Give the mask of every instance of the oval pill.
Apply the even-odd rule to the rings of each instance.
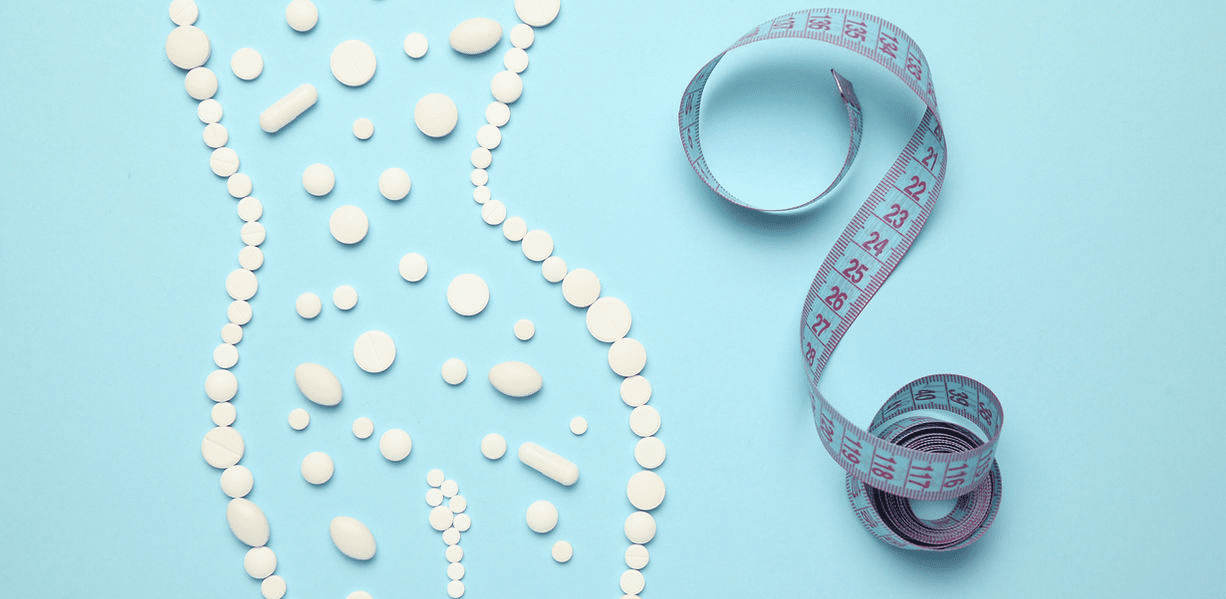
[[[502,27],[498,22],[488,18],[476,17],[464,21],[457,25],[450,34],[449,43],[454,50],[463,54],[472,55],[478,55],[488,51],[498,44],[502,35]]]
[[[538,392],[542,388],[543,382],[541,376],[536,370],[526,363],[514,361],[508,361],[496,365],[489,371],[489,379],[492,385],[501,393],[510,397],[521,398],[530,396]]]
[[[322,406],[334,406],[340,403],[342,399],[342,390],[339,380],[330,370],[321,365],[313,363],[304,363],[295,368],[295,381],[300,392],[310,401]]]
[[[518,455],[521,462],[562,485],[571,486],[575,484],[579,477],[579,469],[574,463],[555,453],[549,451],[537,444],[530,442],[526,442],[519,447]]]
[[[334,544],[341,553],[355,560],[368,560],[375,556],[376,550],[376,543],[372,533],[363,523],[351,517],[341,516],[333,519],[330,524],[329,529],[330,536]]]
[[[249,500],[242,498],[235,498],[228,503],[226,511],[226,519],[231,531],[238,540],[251,547],[257,547],[265,545],[269,541],[270,530],[267,518],[259,507]]]
[[[259,124],[266,133],[275,133],[296,119],[318,101],[318,94],[316,88],[310,84],[303,84],[280,99],[263,111],[259,118]]]

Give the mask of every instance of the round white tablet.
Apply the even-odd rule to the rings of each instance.
[[[504,70],[495,75],[491,81],[491,91],[495,99],[505,104],[513,103],[519,99],[522,94],[523,88],[523,83],[521,77],[516,73]]]
[[[264,579],[261,584],[261,594],[264,599],[282,599],[286,593],[287,587],[286,581],[280,576],[274,574]]]
[[[202,30],[192,25],[185,25],[174,28],[168,36],[165,46],[166,53],[170,61],[177,67],[184,70],[189,70],[201,66],[208,60],[211,51],[208,37]]]
[[[458,121],[458,110],[455,103],[449,96],[439,93],[430,93],[421,98],[417,103],[414,110],[414,121],[419,130],[428,136],[436,138],[444,137],[453,131]]]
[[[601,297],[588,307],[586,315],[586,326],[593,337],[602,342],[611,343],[623,338],[630,330],[632,320],[631,313],[627,305],[619,299],[611,297]]]
[[[632,431],[637,435],[641,437],[647,437],[655,435],[659,430],[661,423],[661,419],[657,410],[653,407],[649,405],[644,405],[636,407],[632,411],[629,421]]]
[[[411,438],[408,433],[400,429],[391,429],[382,434],[379,443],[380,451],[384,458],[390,461],[397,462],[401,461],[408,457],[411,452],[412,446]]]
[[[334,304],[338,309],[346,311],[353,309],[356,305],[358,300],[358,293],[351,285],[342,285],[337,287],[334,291],[332,298]]]
[[[529,58],[527,53],[523,49],[512,47],[504,55],[504,66],[507,70],[518,74],[523,72],[527,67],[529,63]]]
[[[354,205],[345,205],[336,209],[331,216],[329,222],[329,229],[332,235],[338,242],[348,245],[359,243],[366,237],[369,226],[369,221],[364,211]]]
[[[263,59],[259,52],[251,48],[241,48],[234,53],[231,60],[231,68],[235,75],[240,79],[248,81],[256,79],[262,72],[264,65]]]
[[[474,186],[483,186],[487,184],[489,179],[488,173],[485,169],[477,168],[472,171],[470,176],[470,180]]]
[[[542,261],[542,275],[549,283],[557,283],[563,281],[568,272],[565,260],[557,256],[551,256]]]
[[[309,291],[300,295],[297,299],[295,305],[295,309],[299,316],[305,319],[312,319],[316,317],[320,314],[322,307],[322,302],[318,295]]]
[[[207,432],[202,441],[201,451],[205,461],[215,468],[224,469],[236,465],[242,458],[245,448],[244,440],[237,430],[227,426],[223,427],[219,426],[214,428]]]
[[[308,427],[310,420],[309,412],[303,408],[295,408],[288,414],[288,424],[293,430],[300,431]]]
[[[489,200],[483,205],[481,210],[482,218],[488,225],[495,226],[500,224],[506,219],[506,209],[504,204],[498,200]]]
[[[631,476],[627,486],[627,497],[632,505],[639,510],[648,511],[653,510],[661,504],[666,494],[665,484],[660,476],[651,470],[643,470]]]
[[[654,436],[650,436],[640,439],[635,448],[634,453],[636,461],[642,467],[648,469],[654,469],[658,467],[665,461],[666,455],[666,449],[664,443]]]
[[[331,168],[324,164],[316,163],[307,167],[304,171],[302,177],[302,183],[305,190],[313,196],[320,197],[327,195],[333,190],[335,183],[335,176]]]
[[[229,402],[223,402],[221,403],[216,403],[211,410],[211,419],[214,424],[218,426],[230,426],[236,421],[236,410],[233,404]]]
[[[240,465],[236,465],[224,469],[220,478],[221,488],[226,495],[232,498],[240,498],[245,496],[250,493],[254,483],[253,476],[249,469]]]
[[[426,276],[428,269],[428,265],[426,259],[421,255],[417,253],[409,253],[402,257],[399,263],[398,268],[400,276],[405,280],[409,282],[416,282],[420,281]]]
[[[376,57],[372,48],[367,44],[358,40],[347,40],[336,46],[332,53],[330,60],[330,66],[333,76],[344,85],[352,87],[359,87],[366,84],[374,76],[376,69]]]
[[[216,93],[218,86],[218,81],[214,72],[206,67],[201,66],[192,69],[188,72],[185,78],[185,89],[191,97],[197,100],[203,100],[212,98]]]
[[[245,245],[239,252],[238,258],[240,266],[245,269],[251,271],[258,270],[264,264],[264,256],[262,250],[255,246],[249,245]]]
[[[484,457],[490,460],[497,460],[502,458],[505,454],[507,447],[507,443],[504,437],[497,433],[491,433],[482,438],[481,445],[481,451]]]
[[[286,20],[288,25],[297,32],[305,32],[309,31],[315,27],[318,21],[318,10],[314,4],[309,0],[292,0],[288,5],[286,9]]]
[[[571,271],[566,274],[562,282],[562,291],[565,300],[573,306],[580,308],[586,308],[595,302],[599,296],[601,287],[598,278],[591,270],[580,268]]]
[[[224,126],[217,122],[213,122],[206,125],[202,133],[202,138],[205,144],[210,148],[215,149],[224,146],[228,143],[228,131]]]
[[[652,540],[656,532],[656,525],[654,519],[649,513],[642,511],[637,511],[628,516],[624,525],[624,532],[628,540],[636,544],[645,544]]]
[[[199,119],[205,124],[218,123],[221,119],[223,115],[223,108],[220,102],[213,98],[209,98],[200,102],[197,108],[197,114]]]
[[[236,199],[241,199],[250,195],[253,190],[253,184],[251,178],[247,175],[243,173],[236,173],[227,178],[227,190],[230,195]]]
[[[258,198],[248,196],[239,201],[236,208],[237,213],[241,220],[247,222],[251,222],[259,220],[263,214],[262,204]]]
[[[570,422],[569,427],[571,432],[575,435],[582,435],[588,431],[588,422],[583,416],[575,416]]]
[[[213,356],[215,364],[220,368],[226,369],[231,368],[237,363],[239,355],[236,347],[232,344],[224,343],[219,345],[215,348]]]
[[[453,524],[453,528],[460,532],[465,532],[469,530],[471,526],[471,517],[464,513],[456,514]]]
[[[253,578],[260,580],[264,579],[271,575],[275,572],[277,561],[275,553],[272,549],[266,546],[262,546],[249,549],[244,558],[244,567],[247,573]]]
[[[491,192],[487,186],[477,186],[473,192],[473,197],[475,202],[480,205],[487,203],[491,197]]]
[[[223,177],[228,177],[234,174],[238,171],[240,163],[238,155],[232,148],[226,147],[223,147],[213,150],[209,162],[211,170],[218,176]]]
[[[481,277],[473,274],[463,274],[456,277],[450,284],[447,291],[447,301],[450,307],[458,314],[462,316],[473,316],[484,310],[488,303],[490,295],[489,288]]]
[[[463,578],[465,571],[464,566],[460,563],[450,563],[447,569],[447,574],[450,579],[455,580],[459,580]]]
[[[254,296],[258,290],[258,282],[255,274],[250,271],[241,268],[233,271],[228,275],[226,282],[226,289],[228,294],[235,300],[247,300]]]
[[[637,340],[623,337],[612,344],[608,354],[608,362],[611,369],[620,376],[627,377],[639,374],[645,366],[647,358],[644,346]]]
[[[387,200],[397,201],[401,200],[408,195],[411,189],[411,181],[409,176],[405,170],[396,167],[392,167],[385,170],[379,177],[378,186],[380,192]]]
[[[198,17],[198,8],[196,4],[193,0],[173,0],[170,5],[169,10],[169,15],[172,22],[176,25],[182,26],[195,24],[194,23]]]
[[[440,485],[440,489],[444,496],[445,497],[450,498],[454,497],[458,494],[459,490],[458,484],[455,480],[447,479]]]
[[[414,32],[407,35],[404,40],[403,45],[404,52],[411,58],[416,59],[422,58],[427,52],[429,47],[428,40],[424,34]]]
[[[620,578],[620,587],[624,593],[631,595],[637,595],[642,592],[645,586],[645,580],[643,574],[638,570],[630,569],[623,572]]]
[[[467,501],[463,495],[458,495],[458,494],[448,500],[448,506],[454,513],[459,514],[465,511],[467,505]]]
[[[512,27],[509,34],[509,38],[513,46],[517,48],[527,49],[533,45],[535,35],[532,26],[525,23],[521,23]]]
[[[374,425],[372,420],[367,417],[359,417],[353,421],[351,429],[354,436],[359,439],[367,439],[374,433]]]
[[[640,570],[648,565],[649,559],[649,554],[648,550],[644,545],[638,544],[632,544],[627,549],[625,553],[625,561],[628,567],[633,569]]]
[[[496,149],[500,144],[502,139],[502,135],[499,127],[492,124],[487,124],[481,126],[478,130],[476,137],[479,146],[488,150]],[[477,168],[485,168],[483,165]]]
[[[357,139],[366,140],[373,136],[374,130],[373,122],[370,119],[362,117],[355,120],[352,126],[352,133]]]
[[[304,479],[309,483],[313,485],[321,485],[329,481],[334,473],[334,464],[332,459],[326,453],[317,451],[310,453],[304,457],[301,466],[301,473]]]
[[[440,487],[446,479],[445,474],[441,469],[431,469],[427,474],[426,479],[428,484],[432,487]]]
[[[206,395],[212,400],[216,402],[228,402],[236,395],[238,387],[238,382],[236,376],[228,370],[222,369],[218,369],[209,374],[206,378],[205,387]]]
[[[482,147],[478,147],[471,152],[470,157],[471,164],[476,168],[485,169],[489,167],[492,163],[492,154],[489,149]]]
[[[252,310],[251,306],[247,301],[241,300],[237,300],[232,302],[227,308],[227,316],[230,321],[241,326],[247,324],[252,319]]]
[[[363,591],[354,591],[347,596],[346,599],[374,599],[370,593]]]
[[[632,408],[646,404],[651,397],[652,389],[650,382],[644,377],[640,375],[636,375],[625,379],[621,384],[620,389],[620,395],[623,401]]]
[[[240,229],[240,237],[245,245],[253,246],[257,246],[263,243],[266,238],[266,228],[258,221],[246,222]]]
[[[450,385],[459,385],[467,378],[467,366],[462,360],[455,358],[451,358],[444,362],[441,369],[441,374],[444,381]]]
[[[551,531],[556,527],[558,520],[558,512],[555,506],[548,501],[542,500],[538,500],[530,505],[526,512],[526,521],[529,528],[535,532],[541,534],[547,533]]]
[[[567,563],[573,556],[573,548],[569,542],[562,540],[555,542],[551,550],[551,554],[554,560],[559,563]]]
[[[525,221],[520,217],[515,216],[506,220],[503,225],[503,233],[506,239],[516,242],[521,241],[527,233],[527,226]]]
[[[426,493],[426,503],[431,507],[436,507],[441,505],[444,499],[441,491],[436,488],[430,488]]]
[[[535,325],[531,320],[525,319],[520,319],[513,325],[513,331],[516,338],[522,341],[528,341],[535,335]]]
[[[445,556],[449,563],[459,563],[463,558],[464,553],[462,548],[457,545],[452,545],[445,550]]]
[[[444,531],[450,528],[454,518],[454,513],[448,507],[439,505],[435,507],[430,511],[428,520],[432,528],[440,532]]]
[[[388,369],[394,361],[396,353],[396,348],[393,339],[382,331],[373,330],[364,333],[355,341],[353,353],[356,364],[367,373],[379,373]]]
[[[445,544],[449,546],[456,545],[460,542],[461,534],[457,528],[453,526],[444,531],[443,530],[442,538]]]
[[[500,127],[505,125],[509,122],[510,114],[510,110],[508,105],[498,101],[494,101],[487,106],[485,113],[486,118],[488,123]]]
[[[446,587],[448,595],[451,599],[459,599],[464,595],[465,589],[463,582],[456,580],[451,580]]]
[[[542,27],[550,24],[558,15],[560,8],[560,0],[515,0],[514,6],[517,16],[525,23],[534,27]]]
[[[527,232],[522,239],[521,250],[528,259],[539,263],[549,257],[552,253],[554,248],[554,244],[551,236],[546,232],[542,230],[533,230]]]

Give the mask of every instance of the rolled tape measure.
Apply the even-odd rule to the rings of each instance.
[[[939,197],[947,163],[947,152],[929,66],[919,46],[898,27],[874,15],[843,9],[812,9],[783,15],[754,28],[703,66],[687,86],[680,105],[679,123],[682,146],[696,174],[721,198],[747,209],[764,212],[785,212],[809,206],[831,192],[847,172],[858,153],[863,127],[862,111],[851,82],[832,70],[835,83],[847,110],[851,137],[844,165],[832,183],[818,196],[794,207],[772,210],[759,208],[738,199],[718,182],[702,154],[699,118],[703,89],[718,63],[730,51],[749,44],[773,39],[800,38],[836,45],[869,58],[901,79],[928,107],[905,148],[836,241],[813,280],[802,309],[800,346],[807,368],[811,404],[819,437],[832,458],[847,472],[847,487],[853,510],[872,534],[897,547],[921,550],[952,550],[971,545],[987,531],[999,508],[1002,480],[994,456],[1003,422],[1003,409],[995,395],[984,385],[968,377],[946,374],[927,376],[909,383],[891,396],[865,430],[845,419],[817,388],[818,381],[838,343],[911,246]],[[943,500],[957,498],[951,513],[938,519],[922,519],[913,512],[909,500]]]

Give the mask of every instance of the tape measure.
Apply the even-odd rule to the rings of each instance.
[[[680,137],[688,160],[700,179],[719,196],[746,209],[763,212],[786,212],[809,206],[828,194],[844,177],[858,153],[863,129],[862,111],[851,82],[833,70],[834,81],[847,110],[851,136],[844,165],[832,183],[819,196],[791,208],[761,209],[739,200],[718,182],[703,157],[698,129],[703,89],[718,63],[730,51],[749,44],[773,39],[800,38],[836,45],[869,58],[901,79],[926,105],[926,112],[900,155],[836,241],[813,280],[802,309],[800,347],[808,368],[810,400],[819,437],[832,458],[847,472],[848,497],[858,517],[872,534],[897,547],[921,550],[952,550],[971,545],[987,531],[999,508],[1002,480],[994,456],[1003,422],[1003,408],[987,386],[967,377],[948,374],[927,376],[911,382],[892,395],[865,430],[846,420],[817,389],[818,380],[843,335],[903,258],[924,225],[940,193],[947,164],[947,151],[928,63],[918,45],[898,27],[873,15],[842,9],[814,9],[785,14],[754,28],[703,66],[686,87],[679,110]],[[951,513],[935,520],[916,516],[908,500],[943,500],[957,498]]]

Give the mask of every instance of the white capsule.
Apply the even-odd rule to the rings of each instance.
[[[559,455],[549,451],[532,442],[526,442],[519,447],[518,455],[521,462],[562,485],[570,486],[576,483],[579,477],[579,469],[574,463]]]
[[[368,560],[375,556],[376,550],[376,544],[372,533],[363,523],[353,518],[341,516],[332,520],[329,528],[330,536],[335,546],[346,556],[356,560]]]
[[[236,498],[231,500],[227,506],[226,513],[227,522],[231,531],[238,540],[251,547],[257,547],[265,545],[269,541],[270,530],[267,518],[259,507],[249,500],[242,498]]]
[[[263,111],[258,119],[261,127],[266,133],[275,133],[293,121],[318,101],[318,94],[316,88],[310,84],[303,84],[280,99]]]

